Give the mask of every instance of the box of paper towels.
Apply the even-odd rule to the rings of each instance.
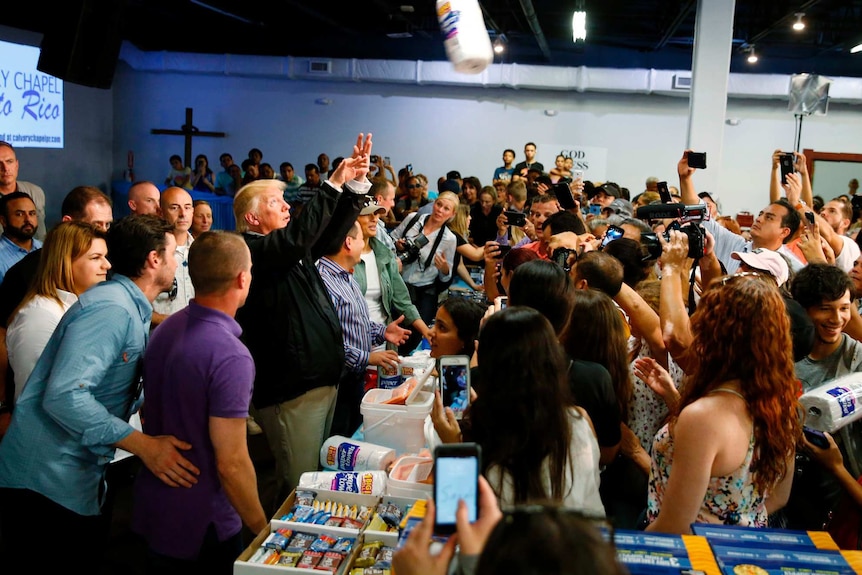
[[[805,411],[805,425],[823,431],[833,433],[851,423],[862,418],[862,373],[853,373],[827,381],[800,396],[799,400]]]

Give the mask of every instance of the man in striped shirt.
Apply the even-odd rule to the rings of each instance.
[[[355,223],[335,251],[319,259],[317,266],[342,327],[345,356],[345,368],[339,384],[336,404],[331,431],[332,435],[352,436],[361,422],[360,405],[364,389],[364,376],[369,365],[396,367],[399,361],[398,352],[391,350],[371,351],[373,347],[387,341],[396,345],[404,344],[411,332],[399,325],[404,319],[403,315],[387,325],[374,322],[369,318],[367,304],[359,286],[352,275],[353,268],[359,263],[365,242],[360,225]],[[361,215],[370,209],[376,210],[377,206],[372,204],[362,210]]]

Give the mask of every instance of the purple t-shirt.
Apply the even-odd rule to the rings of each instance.
[[[198,305],[192,300],[189,306],[167,318],[153,333],[144,357],[144,404],[142,410],[143,430],[150,435],[172,435],[191,444],[192,448],[182,454],[200,469],[199,482],[190,488],[173,488],[166,485],[146,468],[142,468],[135,482],[132,527],[147,540],[149,547],[158,554],[183,559],[196,559],[209,524],[214,524],[220,542],[242,530],[242,520],[230,503],[220,483],[213,446],[209,437],[209,417],[246,419],[251,399],[255,372],[251,355],[239,338],[242,329],[235,320],[222,312]]]

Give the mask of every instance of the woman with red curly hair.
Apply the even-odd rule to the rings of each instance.
[[[692,343],[688,351],[692,367],[670,421],[656,435],[653,445],[647,514],[647,530],[672,533],[689,533],[691,523],[704,522],[766,527],[767,516],[786,503],[792,481],[795,448],[801,429],[797,414],[794,368],[789,323],[782,298],[774,281],[758,274],[741,273],[724,277],[704,293],[691,320]]]

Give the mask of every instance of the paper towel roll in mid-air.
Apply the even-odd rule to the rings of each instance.
[[[477,0],[438,0],[436,4],[438,19],[444,38],[444,43],[447,56],[457,72],[475,74],[482,72],[487,66],[493,62],[493,48],[485,26],[482,12]]]
[[[849,424],[862,418],[862,373],[852,373],[823,383],[800,396],[799,400],[805,411],[805,425],[823,431],[833,433]]]

